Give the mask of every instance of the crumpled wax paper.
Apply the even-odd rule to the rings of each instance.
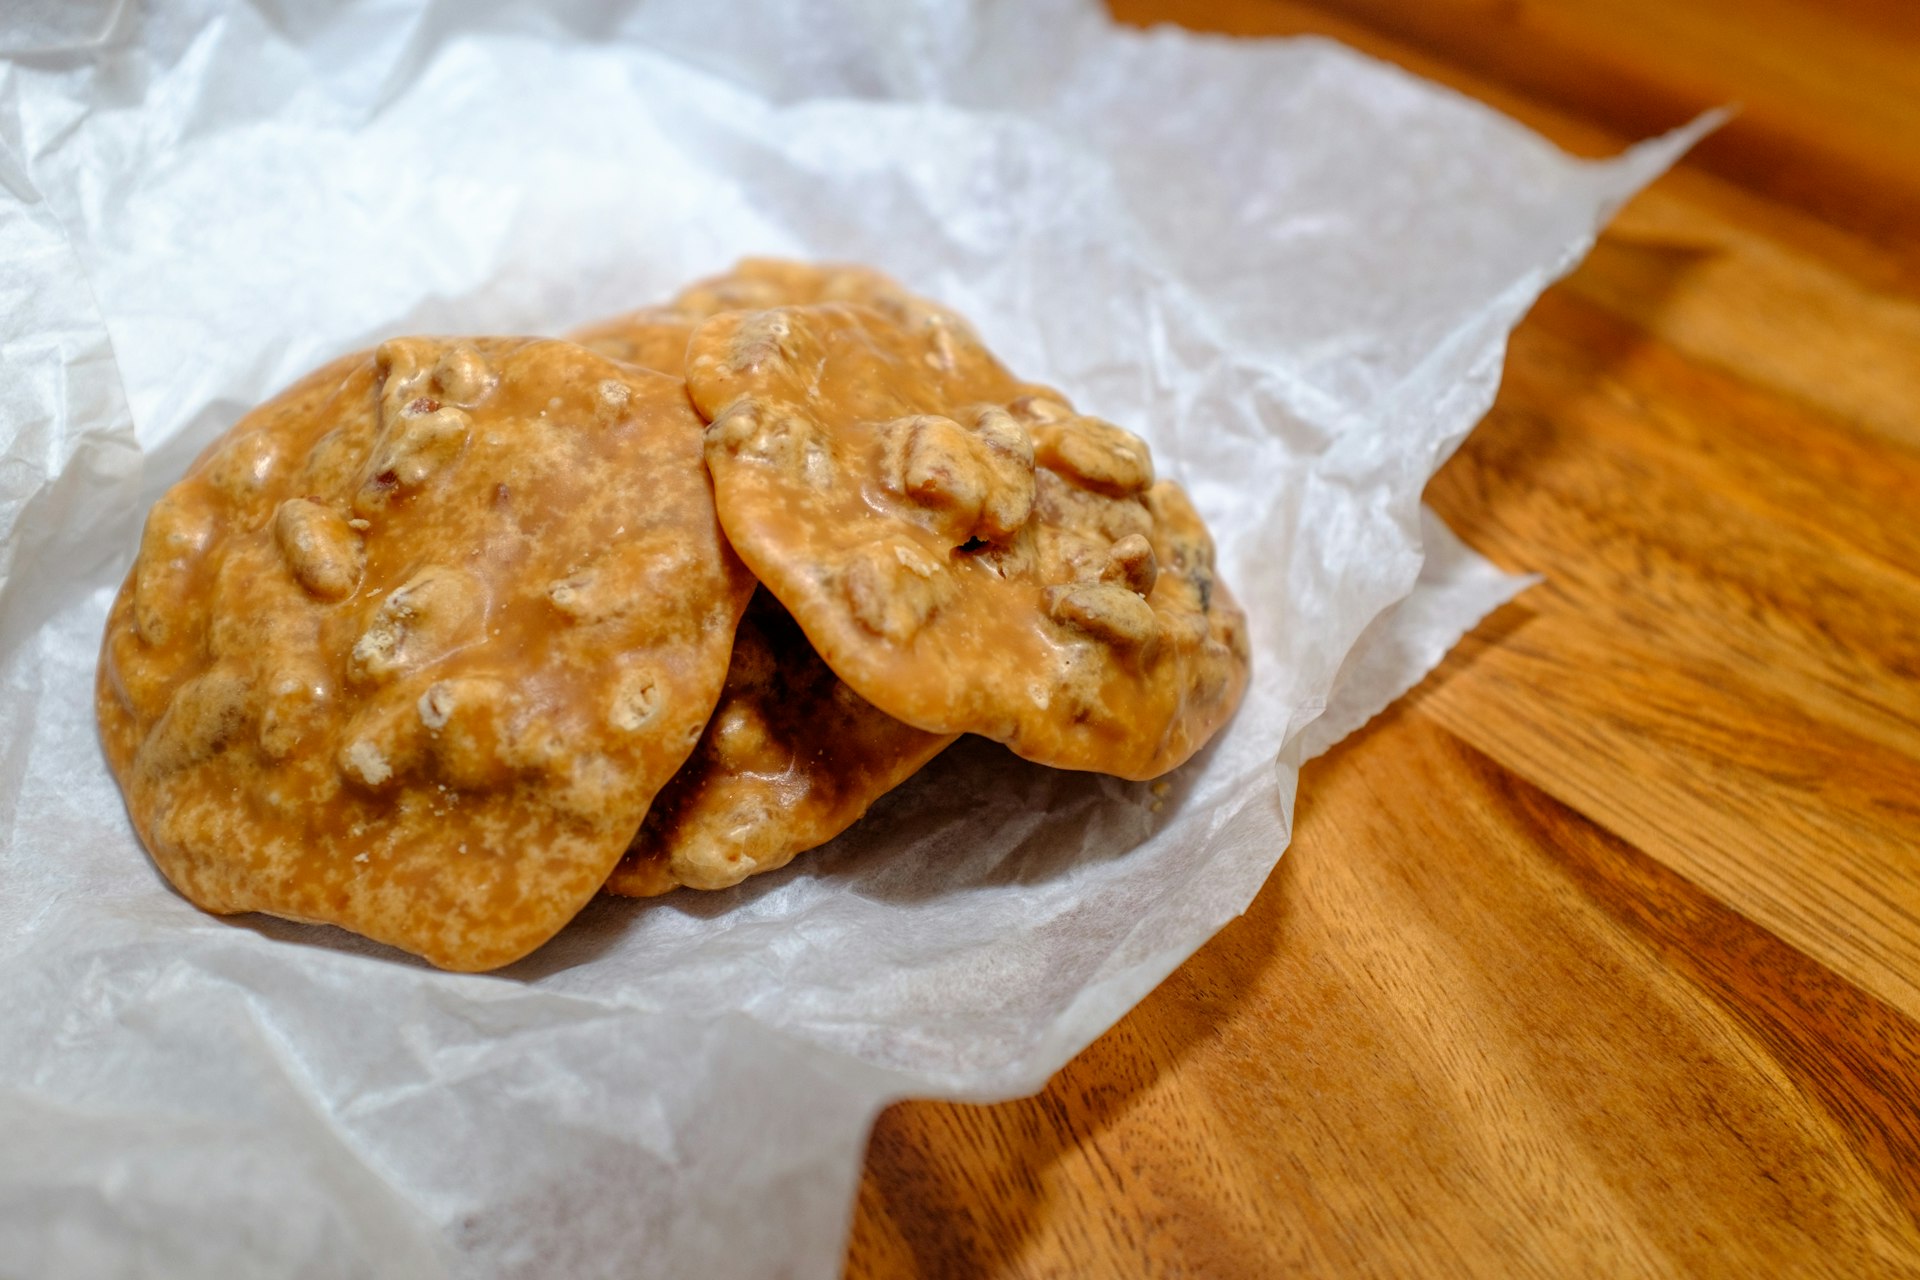
[[[1396,698],[1518,584],[1465,549],[1418,505],[1423,483],[1491,403],[1509,330],[1619,204],[1692,140],[1676,134],[1604,163],[1580,163],[1477,104],[1322,40],[1246,42],[1121,29],[1079,4],[588,4],[25,0],[0,15],[0,1272],[30,1277],[833,1275],[872,1116],[900,1096],[998,1099],[1034,1090],[1248,903],[1287,845],[1296,766]],[[1015,369],[1144,434],[1210,520],[1256,643],[1253,688],[1228,731],[1162,787],[1042,770],[975,739],[960,743],[833,845],[730,892],[594,903],[554,944],[497,976],[446,975],[332,929],[202,915],[166,888],[137,845],[96,743],[90,687],[102,622],[148,504],[243,410],[333,355],[410,331],[551,333],[653,300],[748,253],[864,260],[963,310]]]

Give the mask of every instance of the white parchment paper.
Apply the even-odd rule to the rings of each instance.
[[[1691,141],[1675,135],[1603,164],[1580,164],[1480,106],[1323,41],[1243,42],[1120,30],[1078,4],[582,4],[189,0],[21,3],[0,14],[0,1173],[0,1274],[36,1277],[834,1275],[870,1118],[901,1095],[997,1099],[1033,1090],[1248,903],[1287,844],[1296,766],[1396,698],[1517,584],[1465,549],[1418,506],[1421,486],[1492,401],[1508,331],[1620,202]],[[747,252],[866,260],[968,313],[1014,368],[1143,433],[1210,520],[1257,645],[1254,686],[1232,727],[1163,789],[1029,767],[989,744],[965,740],[833,845],[732,892],[595,904],[553,945],[498,976],[448,976],[334,930],[198,914],[160,881],[133,836],[97,748],[89,692],[101,625],[147,504],[239,413],[323,359],[404,331],[550,333],[655,299]]]

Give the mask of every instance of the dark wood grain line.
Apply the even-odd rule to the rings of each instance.
[[[1920,760],[1911,750],[1852,733],[1810,708],[1801,691],[1769,669],[1729,659],[1725,647],[1690,641],[1679,631],[1643,636],[1617,626],[1596,626],[1570,611],[1549,613],[1480,656],[1466,675],[1426,694],[1420,706],[1482,752],[1903,1009],[1920,1005],[1914,974],[1920,963],[1920,799],[1913,787]]]
[[[1544,852],[1579,885],[1588,898],[1648,947],[1662,968],[1686,978],[1740,1021],[1815,1107],[1832,1121],[1847,1147],[1864,1155],[1875,1175],[1920,1229],[1920,1025],[1672,871],[1462,742],[1482,783],[1502,796],[1510,812],[1530,823]]]
[[[1727,6],[1674,4],[1659,0],[1593,0],[1580,4],[1503,0],[1312,0],[1316,7],[1632,137],[1661,131],[1711,107],[1735,101],[1745,108],[1732,124],[1702,144],[1693,163],[1769,197],[1799,206],[1834,224],[1852,228],[1909,258],[1920,258],[1920,33],[1910,5],[1904,22],[1819,0],[1780,0],[1742,5],[1737,16]],[[1815,32],[1821,41],[1818,60],[1793,56]]]
[[[1510,393],[1537,405],[1536,391],[1550,384],[1581,389],[1572,405],[1599,398],[1609,411],[1582,416],[1584,428],[1607,433],[1678,477],[1715,489],[1771,520],[1838,540],[1849,550],[1874,557],[1883,568],[1920,583],[1920,521],[1888,520],[1888,512],[1920,511],[1920,448],[1908,448],[1871,433],[1817,405],[1756,386],[1732,373],[1690,361],[1659,342],[1654,334],[1584,298],[1576,287],[1547,291],[1514,339]]]

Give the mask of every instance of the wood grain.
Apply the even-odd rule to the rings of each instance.
[[[1920,8],[1900,0],[1772,0],[1679,4],[1666,0],[1420,0],[1326,0],[1325,7],[1399,40],[1425,47],[1460,66],[1629,134],[1654,133],[1715,105],[1735,104],[1742,113],[1734,125],[1703,145],[1693,164],[1910,251],[1920,247]]]
[[[990,1108],[910,1102],[887,1111],[874,1133],[847,1260],[850,1276],[1691,1275],[1920,1276],[1920,14],[1906,0],[1318,0],[1122,0],[1119,16],[1252,35],[1326,33],[1484,99],[1580,152],[1601,153],[1726,99],[1747,104],[1733,126],[1625,210],[1582,269],[1545,297],[1516,335],[1497,408],[1429,488],[1428,501],[1484,555],[1548,580],[1484,624],[1416,692],[1302,775],[1295,844],[1253,906],[1034,1098]]]

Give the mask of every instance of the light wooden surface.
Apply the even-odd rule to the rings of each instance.
[[[1121,17],[1248,34],[1327,33],[1495,104],[1579,152],[1605,152],[1725,100],[1746,104],[1738,121],[1626,210],[1584,267],[1544,299],[1516,335],[1499,405],[1427,493],[1456,531],[1500,564],[1549,579],[1491,618],[1405,702],[1305,772],[1295,844],[1254,906],[1033,1099],[990,1108],[907,1103],[883,1115],[872,1142],[847,1264],[853,1277],[1615,1275],[1920,1276],[1920,4],[1904,0],[1122,0]]]

